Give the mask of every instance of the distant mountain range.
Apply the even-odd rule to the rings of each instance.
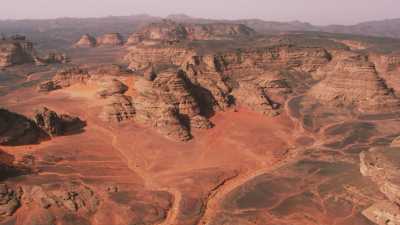
[[[246,25],[261,33],[274,33],[300,31],[309,31],[339,33],[396,38],[400,38],[400,19],[393,19],[387,20],[366,22],[348,26],[343,25],[318,26],[299,21],[285,22],[266,21],[259,19],[229,20],[217,20],[191,17],[183,14],[176,14],[164,18],[145,15],[138,15],[113,17],[91,18],[65,18],[37,20],[0,20],[0,33],[5,35],[18,34],[26,35],[35,42],[39,42],[47,47],[55,47],[66,46],[77,40],[82,34],[89,33],[95,35],[112,32],[118,32],[125,36],[135,31],[140,27],[152,22],[160,21],[164,19],[168,19],[184,23],[238,23]],[[51,42],[45,42],[51,38]]]

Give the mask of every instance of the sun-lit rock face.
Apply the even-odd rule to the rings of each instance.
[[[86,124],[80,118],[71,116],[64,114],[60,114],[60,115],[56,112],[45,107],[36,110],[34,117],[34,121],[39,128],[47,134],[52,137],[59,136],[66,134],[70,132],[80,131]]]
[[[129,62],[129,68],[133,70],[141,70],[149,68],[152,64],[156,65],[159,64],[163,65],[164,64],[181,65],[192,57],[196,54],[193,50],[181,47],[177,47],[173,46],[169,47],[149,47],[145,46],[141,47],[135,47],[137,46],[129,48],[129,53],[125,57],[125,61]]]
[[[161,133],[174,140],[181,141],[187,141],[192,137],[188,128],[196,128],[207,129],[212,127],[212,123],[202,115],[201,109],[197,99],[195,91],[191,86],[192,84],[188,81],[184,72],[173,68],[156,72],[156,77],[153,81],[149,81],[143,78],[135,84],[135,88],[138,92],[138,95],[134,97],[133,101],[136,112],[135,120],[141,123],[149,124],[155,128]]]
[[[256,32],[250,28],[244,25],[238,24],[227,24],[222,23],[202,24],[183,24],[177,23],[169,20],[165,20],[160,23],[153,23],[143,28],[129,37],[127,43],[129,45],[136,44],[146,40],[172,41],[187,40],[223,40],[237,38],[250,37],[256,34]]]
[[[98,37],[96,42],[97,44],[97,46],[120,46],[124,44],[124,41],[122,35],[118,33],[108,33],[103,35],[99,37]]]
[[[0,40],[0,68],[26,63],[30,63],[34,62],[33,55],[33,44],[25,39],[25,37],[19,36],[15,37],[13,37],[2,40]]]
[[[86,34],[82,36],[74,45],[75,48],[92,48],[96,46],[97,44],[96,38],[88,34]]]
[[[358,110],[365,113],[384,112],[391,112],[399,110],[399,102],[392,91],[387,85],[385,81],[379,75],[374,64],[369,61],[367,57],[353,53],[347,52],[340,52],[328,66],[322,69],[318,72],[324,76],[322,81],[311,89],[310,95],[318,99],[324,103],[345,107],[353,107]]]
[[[152,72],[151,69],[157,65],[174,65],[180,67],[186,74],[188,78],[197,90],[198,96],[205,101],[209,108],[216,110],[225,109],[231,105],[234,97],[237,97],[239,103],[255,108],[268,115],[274,115],[278,114],[278,109],[283,102],[274,102],[265,87],[259,87],[259,82],[264,83],[268,81],[279,83],[278,80],[285,82],[283,78],[276,77],[272,79],[263,76],[271,71],[288,70],[293,70],[306,73],[313,73],[330,61],[331,57],[329,53],[323,48],[302,48],[286,45],[261,48],[232,50],[227,50],[220,53],[209,53],[203,54],[192,48],[185,48],[172,45],[163,47],[157,46],[152,47],[148,46],[135,46],[131,48],[125,60],[130,63],[130,68],[138,70],[144,70],[147,75]],[[248,95],[255,97],[246,98],[242,96]],[[232,96],[233,89],[237,89]]]
[[[397,140],[391,145],[394,147],[384,147],[374,148],[360,154],[360,170],[363,175],[369,178],[377,184],[381,192],[385,195],[388,200],[383,200],[374,204],[363,212],[366,217],[378,225],[394,224],[400,224],[400,209],[399,205],[400,201],[400,175],[397,173],[400,168],[400,149],[397,144]]]

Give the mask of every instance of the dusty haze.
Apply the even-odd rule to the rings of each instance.
[[[333,24],[352,24],[365,21],[385,19],[398,17],[398,10],[400,3],[398,0],[339,0],[332,1],[322,0],[282,0],[278,1],[272,0],[237,0],[233,1],[223,0],[204,0],[200,1],[188,0],[171,0],[167,1],[153,0],[73,0],[67,1],[63,0],[2,0],[2,5],[0,9],[0,19],[54,18],[59,17],[97,17],[113,15],[123,15],[140,14],[145,13],[157,16],[166,16],[170,14],[183,13],[193,16],[221,19],[258,18],[266,20],[285,21],[299,20],[309,22],[320,25]]]

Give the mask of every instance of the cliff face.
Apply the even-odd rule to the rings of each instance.
[[[384,78],[389,87],[393,89],[398,97],[399,95],[400,97],[400,75],[399,77],[400,71],[400,55],[398,54],[383,55],[375,54],[370,54],[369,57],[372,62],[376,65],[376,68],[382,78]]]
[[[33,48],[32,43],[28,42],[24,40],[0,40],[0,68],[3,67],[13,66],[14,65],[26,63],[33,62],[33,59],[32,54]]]
[[[292,46],[278,46],[262,48],[235,50],[229,50],[224,52],[218,53],[201,54],[194,49],[187,49],[170,46],[162,47],[136,46],[131,48],[125,59],[130,63],[131,68],[140,70],[157,65],[171,64],[179,67],[186,73],[187,77],[194,86],[199,99],[203,99],[204,105],[206,105],[214,110],[226,109],[236,99],[241,103],[269,115],[276,115],[279,107],[283,102],[277,103],[272,100],[270,94],[271,90],[277,87],[263,87],[260,83],[276,82],[277,84],[281,80],[285,83],[284,79],[278,76],[272,77],[270,75],[272,71],[288,70],[294,70],[302,72],[312,73],[329,62],[331,58],[330,54],[323,48],[300,48]],[[255,96],[248,98],[244,96]],[[289,87],[280,87],[285,88],[289,89]],[[233,89],[237,90],[232,93]]]
[[[182,24],[167,20],[160,23],[154,23],[144,27],[144,28],[133,34],[131,36],[128,40],[127,44],[135,44],[144,40],[163,40],[167,41],[186,40],[223,40],[244,37],[249,37],[255,35],[256,32],[250,28],[244,25],[238,24],[225,24],[221,23],[205,24]]]
[[[39,55],[34,48],[33,43],[29,41],[23,36],[15,36],[1,40],[0,41],[0,68],[27,63],[34,63],[37,65],[44,65],[56,63],[67,63],[69,59],[66,54],[53,52],[47,54],[43,56],[39,56]]]
[[[153,47],[143,46],[141,47],[137,46],[129,48],[129,53],[125,57],[125,61],[129,62],[129,68],[133,70],[140,70],[148,68],[153,64],[157,65],[158,64],[166,64],[181,65],[196,53],[193,50],[180,47],[173,47],[175,46],[167,47]]]
[[[353,107],[362,112],[370,113],[379,112],[392,112],[399,109],[399,102],[392,91],[387,85],[385,81],[379,75],[374,64],[369,61],[368,57],[349,52],[340,52],[335,56],[333,61],[326,67],[318,71],[325,77],[321,82],[311,89],[310,94],[324,103],[327,103],[343,107]]]
[[[37,143],[41,136],[40,130],[34,122],[28,118],[22,115],[17,114],[4,109],[0,109],[0,145],[17,145],[30,144]]]
[[[199,103],[191,86],[192,85],[183,72],[175,69],[168,69],[157,73],[156,77],[153,82],[142,79],[136,83],[135,88],[138,92],[138,95],[134,97],[134,104],[136,112],[136,120],[142,123],[149,124],[154,127],[166,136],[174,140],[185,141],[191,138],[189,128],[199,128],[204,129],[211,128],[211,123],[202,114]]]
[[[360,154],[360,159],[361,163],[360,168],[362,174],[368,177],[380,187],[380,191],[385,195],[387,199],[376,203],[362,213],[370,220],[379,225],[393,224],[394,225],[400,224],[400,209],[399,205],[400,201],[400,177],[397,172],[400,168],[400,161],[399,146],[392,144],[392,147],[388,147],[374,148]]]

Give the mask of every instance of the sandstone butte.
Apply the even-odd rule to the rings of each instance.
[[[293,34],[262,35],[243,25],[218,23],[200,24],[165,21],[145,26],[130,35],[126,43],[119,33],[110,33],[96,38],[86,34],[66,52],[72,56],[55,53],[47,57],[38,57],[33,45],[23,37],[17,36],[0,41],[0,85],[6,93],[0,96],[0,225],[66,225],[71,224],[102,225],[144,224],[179,225],[205,224],[272,225],[372,225],[400,225],[399,147],[400,123],[399,119],[400,56],[397,52],[384,53],[373,50],[380,47],[379,43],[319,35]]]

